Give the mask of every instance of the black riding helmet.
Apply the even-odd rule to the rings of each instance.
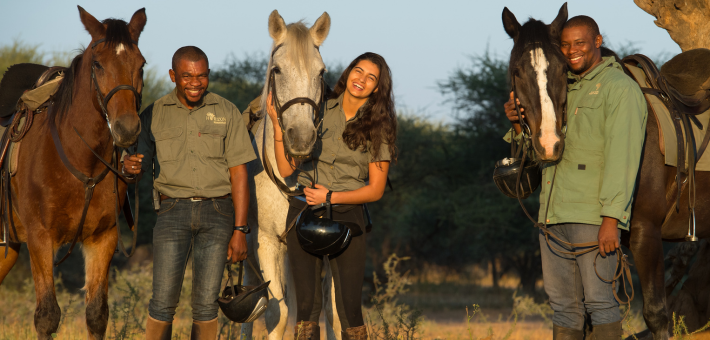
[[[252,322],[264,313],[266,309],[268,301],[268,294],[266,289],[271,282],[264,282],[260,285],[256,286],[242,286],[243,266],[243,261],[239,263],[238,285],[233,285],[232,272],[227,264],[228,279],[221,295],[217,301],[221,310],[226,317],[232,321],[238,323],[247,323]],[[261,278],[257,272],[257,277]]]
[[[513,198],[519,198],[524,199],[534,192],[540,184],[541,180],[541,172],[540,167],[537,163],[527,160],[521,169],[521,159],[517,158],[506,158],[496,163],[493,178],[495,183],[500,191],[507,196]],[[520,176],[520,181],[518,189],[516,190],[517,181]],[[522,170],[522,175],[519,175]]]
[[[318,217],[314,211],[319,207],[309,207],[299,215],[296,227],[296,232],[298,240],[303,250],[313,254],[324,256],[338,253],[347,247],[352,237],[350,228],[343,224],[332,220],[331,204],[325,204],[325,215]]]

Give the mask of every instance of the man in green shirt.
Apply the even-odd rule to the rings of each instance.
[[[602,38],[595,20],[585,16],[577,16],[566,22],[561,35],[561,49],[568,62],[567,126],[564,151],[559,162],[544,165],[538,220],[548,225],[548,230],[564,241],[571,243],[599,242],[600,258],[595,251],[579,256],[566,255],[551,249],[541,231],[540,240],[544,283],[553,311],[553,338],[558,339],[582,339],[585,314],[590,314],[596,339],[619,339],[622,334],[618,304],[614,297],[611,284],[601,279],[613,279],[617,258],[616,250],[619,246],[620,229],[628,229],[634,190],[642,152],[647,114],[646,103],[638,85],[626,75],[614,57],[601,57]],[[512,98],[505,106],[507,116],[513,123],[517,135],[521,132]],[[567,247],[549,238],[554,247],[568,251],[578,251],[584,249]]]
[[[145,109],[141,115],[141,132],[139,137],[137,155],[124,155],[124,173],[139,174],[143,158],[150,164],[154,162],[155,176],[154,187],[160,194],[160,208],[153,234],[154,265],[153,270],[153,295],[150,301],[146,335],[147,339],[170,339],[173,319],[178,302],[188,257],[192,253],[193,260],[192,307],[193,322],[191,339],[214,340],[217,334],[218,297],[225,264],[229,260],[234,263],[245,259],[247,251],[246,234],[250,231],[246,225],[249,200],[246,163],[256,158],[246,128],[236,106],[220,96],[206,91],[209,83],[209,66],[207,56],[197,47],[188,46],[178,49],[173,57],[170,78],[176,85],[174,90]]]

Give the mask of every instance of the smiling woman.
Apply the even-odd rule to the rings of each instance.
[[[321,289],[320,274],[323,267],[323,256],[328,256],[332,272],[337,313],[342,326],[344,339],[367,339],[361,307],[361,298],[365,265],[366,234],[371,228],[365,203],[374,202],[380,199],[384,192],[390,162],[396,159],[396,141],[397,121],[394,104],[390,69],[382,56],[368,52],[353,60],[340,77],[326,105],[318,132],[319,137],[311,159],[302,162],[286,156],[283,145],[284,135],[279,127],[277,113],[269,96],[267,110],[274,126],[274,139],[276,159],[280,175],[285,178],[296,172],[303,195],[291,199],[287,217],[287,226],[296,225],[286,231],[287,249],[296,288],[298,325],[295,332],[307,335],[319,333],[318,320],[321,310]],[[308,221],[313,214],[329,219],[346,228],[331,228]],[[327,212],[323,212],[319,207],[325,207]]]

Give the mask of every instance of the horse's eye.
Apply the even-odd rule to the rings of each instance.
[[[275,67],[274,66],[273,71],[276,74],[280,74],[281,72],[281,71],[279,67]]]
[[[326,71],[326,69],[322,69],[320,72],[320,77],[324,77],[323,76]]]
[[[97,61],[93,61],[93,64],[96,69],[102,70],[103,68],[99,62]]]

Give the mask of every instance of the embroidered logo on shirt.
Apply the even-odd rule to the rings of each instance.
[[[589,93],[589,95],[595,95],[599,94],[599,90],[601,86],[601,83],[597,83],[596,86],[596,90]]]
[[[206,115],[206,120],[211,121],[215,124],[226,124],[226,117],[216,117],[214,113],[208,112]]]

